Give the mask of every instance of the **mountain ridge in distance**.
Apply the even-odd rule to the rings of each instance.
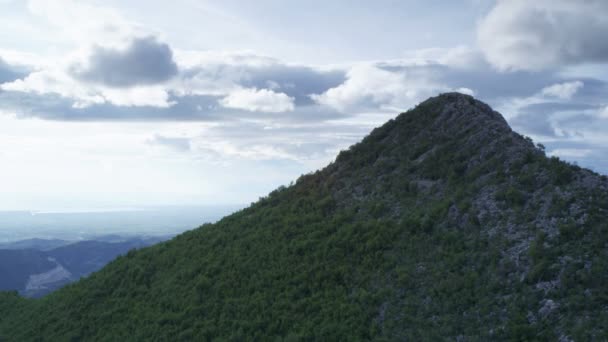
[[[608,337],[608,230],[608,182],[606,177],[545,155],[542,147],[513,131],[501,115],[473,97],[449,92],[427,100],[371,132],[365,139],[344,151],[326,168],[299,178],[292,186],[279,188],[256,203],[221,220],[180,235],[169,241],[125,255],[91,276],[39,300],[25,300],[10,292],[0,295],[0,339],[24,341],[31,340],[268,340],[287,341],[310,340],[513,340],[600,340]]]
[[[160,236],[156,237],[140,236],[134,237],[100,236],[98,240],[70,241],[61,240],[29,239],[0,245],[0,291],[16,290],[24,297],[40,297],[45,295],[100,269],[119,255],[125,254],[132,249],[145,247],[168,239],[173,236]]]

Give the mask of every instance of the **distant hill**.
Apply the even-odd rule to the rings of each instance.
[[[467,95],[451,93],[434,97],[372,131],[364,140],[339,154],[334,162],[320,171],[300,177],[293,185],[277,189],[256,203],[217,222],[180,235],[170,241],[128,253],[87,278],[55,292],[41,300],[24,300],[14,293],[0,295],[0,336],[10,341],[51,340],[121,340],[330,341],[426,341],[445,340],[468,341],[579,341],[608,340],[608,178],[544,155],[543,147],[512,131],[502,116],[485,104]]]
[[[44,251],[67,245],[74,242],[71,241],[58,239],[39,239],[35,238],[33,239],[29,239],[16,241],[12,242],[0,243],[0,250],[16,250],[29,249],[40,250]]]
[[[107,242],[102,240],[110,240],[110,237],[100,237],[102,241],[90,241],[72,242],[60,240],[33,239],[4,244],[4,249],[0,249],[0,291],[6,291],[15,290],[25,296],[34,297],[40,297],[100,269],[116,257],[133,249],[148,246],[166,239],[162,237],[146,238],[124,238],[113,237],[113,241]]]
[[[45,253],[37,250],[29,249],[23,250],[0,250],[0,291],[19,290],[24,290],[28,279],[30,275],[43,273],[54,268],[55,264],[46,257]]]

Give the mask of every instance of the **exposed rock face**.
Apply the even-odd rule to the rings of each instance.
[[[546,299],[545,301],[544,299],[542,306],[539,310],[539,315],[543,318],[545,318],[559,308],[559,304],[550,299]]]
[[[46,272],[40,274],[30,275],[25,288],[25,293],[32,292],[38,292],[44,290],[53,288],[59,285],[70,281],[72,277],[72,274],[60,264],[53,259],[49,258],[51,262],[55,262],[56,267]]]

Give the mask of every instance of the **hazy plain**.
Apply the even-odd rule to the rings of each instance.
[[[69,210],[47,211],[0,211],[0,243],[4,243],[28,239],[50,239],[73,240],[98,239],[110,238],[114,235],[125,236],[157,236],[174,235],[190,229],[195,228],[206,222],[213,222],[243,207],[238,205],[219,205],[217,206],[177,206],[130,208],[95,208],[73,211]]]

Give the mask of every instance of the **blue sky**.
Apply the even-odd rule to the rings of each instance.
[[[428,97],[450,90],[472,94],[499,110],[516,130],[547,146],[547,153],[608,174],[608,68],[608,15],[608,2],[600,0],[578,1],[559,0],[365,1],[194,1],[0,0],[0,188],[0,209],[56,209],[84,207],[248,203],[271,190],[332,161],[338,151],[361,139],[373,128]]]

